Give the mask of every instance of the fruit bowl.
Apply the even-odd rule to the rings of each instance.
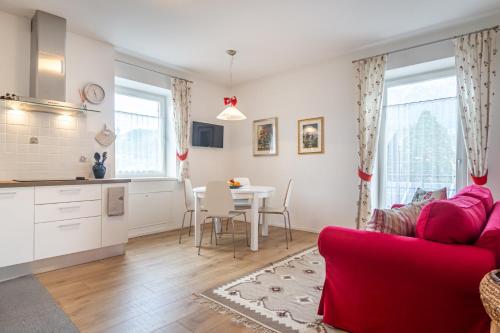
[[[229,187],[230,185],[230,189],[237,189],[241,187],[242,187],[242,184],[240,182],[233,180],[235,179],[231,179],[228,182]]]

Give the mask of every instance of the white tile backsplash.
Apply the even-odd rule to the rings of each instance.
[[[0,110],[0,179],[45,178],[73,178],[77,176],[91,176],[92,146],[94,133],[87,131],[87,121],[85,116],[71,116],[19,111],[8,111]],[[30,144],[30,137],[38,137],[38,144]],[[80,162],[80,156],[87,157],[87,162]]]

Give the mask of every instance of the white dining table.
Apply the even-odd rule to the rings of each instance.
[[[262,200],[262,206],[265,207],[267,198],[271,197],[275,191],[275,187],[265,186],[258,186],[248,185],[240,188],[231,190],[232,194],[234,200],[245,199],[250,200],[251,204],[249,217],[251,225],[251,229],[250,236],[251,236],[250,247],[252,251],[258,251],[258,245],[259,237],[258,232],[259,228],[258,223],[258,214],[260,202]],[[196,200],[195,201],[195,246],[198,246],[200,239],[200,227],[202,220],[202,213],[200,209],[204,196],[205,198],[206,187],[197,187],[193,189]],[[263,237],[268,235],[268,225],[264,214],[261,219],[262,225],[261,232]]]

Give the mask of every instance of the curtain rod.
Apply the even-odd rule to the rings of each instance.
[[[146,70],[159,74],[167,76],[171,78],[174,78],[184,80],[188,82],[193,83],[193,81],[185,79],[185,78],[178,77],[173,75],[158,71],[145,67],[131,63],[118,59],[113,59],[117,62],[118,62],[132,66]]]
[[[409,50],[420,47],[422,47],[442,42],[462,37],[466,36],[470,34],[478,33],[490,30],[493,30],[498,31],[500,25],[496,25],[496,26],[479,30],[468,33],[463,34],[437,40],[420,44],[413,46],[394,50],[376,55],[363,58],[351,61],[354,63],[374,57],[396,53],[397,53]]]

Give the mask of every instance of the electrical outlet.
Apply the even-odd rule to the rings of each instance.
[[[39,142],[38,138],[36,137],[30,137],[29,142],[31,144],[38,144]]]

